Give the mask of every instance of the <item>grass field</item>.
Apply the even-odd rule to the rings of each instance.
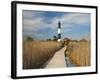
[[[54,53],[63,47],[62,43],[57,42],[53,41],[24,41],[23,44],[23,69],[32,69],[41,68],[43,64],[47,62],[54,54]]]
[[[90,42],[70,42],[68,46],[68,49],[69,55],[68,55],[71,60],[76,64],[79,66],[90,66],[91,64],[90,65],[91,60],[90,62],[91,59],[90,56],[91,56],[90,52],[91,54],[90,50],[91,52],[90,47]]]
[[[91,56],[90,52],[91,54],[90,50],[91,52],[90,47],[90,42],[70,42],[68,46],[68,49],[69,55],[68,55],[71,60],[76,64],[79,66],[90,66],[91,65],[90,62],[91,58],[89,57]]]

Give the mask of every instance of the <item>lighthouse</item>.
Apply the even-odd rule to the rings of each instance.
[[[58,25],[58,42],[62,41],[61,40],[61,22],[59,20]]]

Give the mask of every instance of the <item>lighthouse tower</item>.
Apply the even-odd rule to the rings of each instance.
[[[61,40],[61,22],[59,20],[58,25],[58,42],[62,41]]]

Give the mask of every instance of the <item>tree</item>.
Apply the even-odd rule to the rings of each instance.
[[[26,41],[33,41],[33,38],[29,36],[26,38]]]
[[[67,46],[71,40],[68,38],[64,38],[63,41],[64,41],[64,45],[66,45]]]
[[[50,37],[48,40],[47,38],[47,41],[51,41]]]
[[[58,39],[54,34],[53,39],[55,41],[59,40]]]

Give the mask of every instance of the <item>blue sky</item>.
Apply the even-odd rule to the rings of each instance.
[[[23,36],[25,37],[30,36],[37,40],[44,40],[49,38],[53,38],[54,35],[58,36],[57,35],[57,33],[58,21],[62,22],[61,23],[61,35],[62,39],[65,38],[75,39],[79,40],[83,38],[90,39],[90,33],[91,15],[88,13],[83,13],[67,12],[58,12],[42,11],[35,11],[27,10],[23,10],[22,14],[22,18],[23,32]]]

